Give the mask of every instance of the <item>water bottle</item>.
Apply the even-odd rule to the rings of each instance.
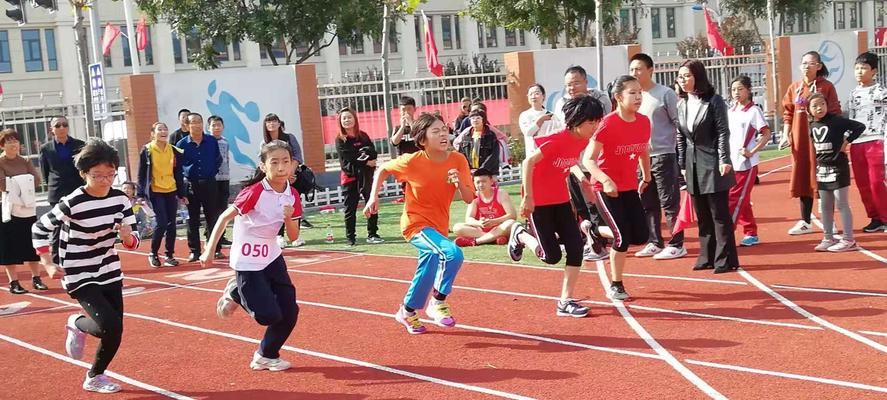
[[[329,231],[326,236],[325,241],[327,243],[333,243],[334,241],[334,237],[332,231]]]

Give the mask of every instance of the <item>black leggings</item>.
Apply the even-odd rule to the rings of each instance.
[[[363,171],[356,176],[354,180],[343,185],[344,193],[344,215],[346,231],[346,237],[350,240],[356,239],[356,218],[358,202],[361,196],[368,202],[372,186],[373,169],[368,169],[367,171]],[[370,216],[367,220],[367,226],[368,236],[376,236],[378,233],[378,213]]]
[[[801,219],[805,221],[808,225],[811,221],[811,218],[813,207],[814,202],[812,197],[808,197],[804,196],[799,198],[800,202]]]
[[[92,284],[81,287],[70,295],[78,301],[87,315],[76,320],[74,325],[81,331],[100,339],[96,352],[95,360],[87,375],[90,377],[103,374],[119,349],[123,330],[123,305],[122,282],[117,282],[105,285]]]
[[[566,254],[566,266],[578,267],[582,265],[583,242],[574,211],[570,202],[552,205],[536,206],[529,219],[530,224],[540,245],[537,256],[547,264],[556,264],[562,259],[562,253],[560,247],[560,241],[564,243]]]

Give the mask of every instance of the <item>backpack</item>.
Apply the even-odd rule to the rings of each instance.
[[[316,178],[314,172],[307,166],[303,164],[299,166],[296,172],[295,181],[293,185],[300,194],[305,196],[305,200],[308,202],[312,202],[315,197],[315,191],[320,188],[316,184]]]

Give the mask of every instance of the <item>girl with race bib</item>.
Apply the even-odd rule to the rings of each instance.
[[[258,351],[253,355],[250,367],[254,370],[282,371],[290,368],[290,363],[281,359],[279,351],[295,327],[299,313],[295,289],[289,277],[281,249],[276,240],[279,229],[285,225],[289,240],[296,240],[299,235],[299,224],[297,218],[301,216],[302,210],[299,193],[289,184],[293,162],[288,144],[280,140],[273,140],[262,145],[259,167],[253,177],[247,181],[232,205],[221,214],[214,228],[206,249],[214,249],[229,222],[234,221],[233,240],[230,256],[230,265],[236,272],[235,277],[229,280],[217,305],[217,313],[220,318],[230,317],[239,305],[260,324],[267,327]],[[205,267],[213,262],[213,251],[205,250],[199,261]]]

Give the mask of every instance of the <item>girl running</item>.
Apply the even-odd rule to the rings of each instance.
[[[512,225],[508,246],[509,255],[516,262],[521,260],[524,247],[529,247],[539,259],[548,264],[556,264],[563,258],[559,241],[563,241],[566,254],[566,263],[560,299],[557,304],[556,315],[580,318],[589,314],[589,308],[580,305],[572,298],[583,260],[583,243],[567,185],[567,178],[570,168],[579,162],[581,153],[596,130],[604,112],[600,102],[589,96],[582,94],[567,101],[564,107],[565,121],[567,128],[560,132],[537,140],[538,149],[525,160],[523,167],[523,177],[521,214],[528,219],[535,236],[517,222]]]
[[[824,232],[824,239],[815,247],[816,251],[841,252],[855,250],[859,247],[853,237],[852,215],[849,203],[850,167],[847,152],[848,146],[866,130],[866,126],[862,123],[829,113],[826,98],[823,94],[815,93],[809,97],[809,111],[812,119],[810,136],[815,150],[817,187],[820,200],[820,210]],[[834,210],[836,206],[841,216],[844,237],[839,241],[834,238]]]
[[[733,107],[729,109],[728,114],[730,133],[730,152],[737,183],[729,190],[729,206],[734,224],[743,226],[744,236],[740,242],[740,246],[752,246],[759,243],[756,224],[752,209],[751,194],[758,172],[759,157],[758,152],[764,148],[771,138],[771,131],[765,119],[761,108],[756,106],[751,97],[751,81],[749,77],[743,75],[734,79],[731,84],[731,94],[734,101]],[[760,132],[761,138],[757,137]]]
[[[120,385],[110,380],[104,373],[120,346],[123,328],[123,300],[121,263],[114,246],[118,237],[126,248],[133,249],[139,246],[139,235],[134,231],[136,222],[129,199],[122,191],[112,188],[119,164],[119,156],[115,149],[101,140],[93,139],[88,142],[74,160],[75,166],[86,183],[61,199],[48,213],[43,215],[32,228],[33,244],[51,277],[57,270],[50,257],[51,235],[56,228],[61,228],[58,238],[60,267],[66,273],[61,279],[62,285],[70,296],[79,302],[85,315],[79,313],[69,316],[66,326],[67,336],[65,346],[67,354],[74,359],[82,359],[86,333],[100,339],[95,358],[82,385],[84,390],[102,393],[113,393],[121,390]]]
[[[235,277],[229,280],[217,304],[217,313],[220,318],[228,318],[240,306],[261,325],[267,327],[259,348],[253,355],[250,367],[254,370],[282,371],[290,368],[290,363],[280,358],[280,350],[296,325],[299,312],[295,289],[288,274],[282,251],[276,240],[277,232],[284,225],[290,241],[295,240],[299,237],[299,224],[297,218],[301,216],[302,211],[299,193],[289,183],[293,162],[289,145],[281,140],[274,140],[263,144],[259,158],[261,163],[254,176],[246,182],[232,205],[223,212],[213,230],[206,249],[214,249],[230,221],[234,220],[233,239],[229,264],[236,272]],[[213,252],[205,250],[200,259],[203,268],[213,262]]]
[[[430,114],[422,114],[412,124],[412,134],[420,151],[403,155],[382,165],[376,174],[371,195],[364,209],[364,215],[368,217],[378,212],[379,194],[382,183],[390,176],[403,183],[405,203],[401,224],[403,235],[418,251],[418,264],[416,273],[403,301],[395,316],[396,321],[403,325],[409,334],[421,334],[427,332],[415,310],[424,308],[430,292],[433,298],[424,312],[441,327],[452,327],[456,324],[446,300],[451,291],[454,281],[463,261],[463,252],[447,236],[450,217],[450,205],[457,190],[465,203],[469,204],[473,201],[475,193],[467,160],[462,154],[449,150],[448,129],[442,120]]]
[[[595,181],[595,192],[598,215],[602,220],[596,225],[609,227],[612,232],[613,242],[610,254],[611,285],[607,296],[613,300],[623,301],[630,298],[625,289],[622,281],[626,255],[629,245],[641,245],[647,243],[649,232],[643,207],[639,195],[645,191],[651,180],[651,169],[649,151],[649,142],[652,128],[649,118],[638,112],[642,99],[642,88],[637,79],[624,74],[615,81],[612,92],[617,106],[616,110],[604,117],[593,139],[588,145],[583,163]],[[643,179],[638,183],[637,175],[638,165]]]

